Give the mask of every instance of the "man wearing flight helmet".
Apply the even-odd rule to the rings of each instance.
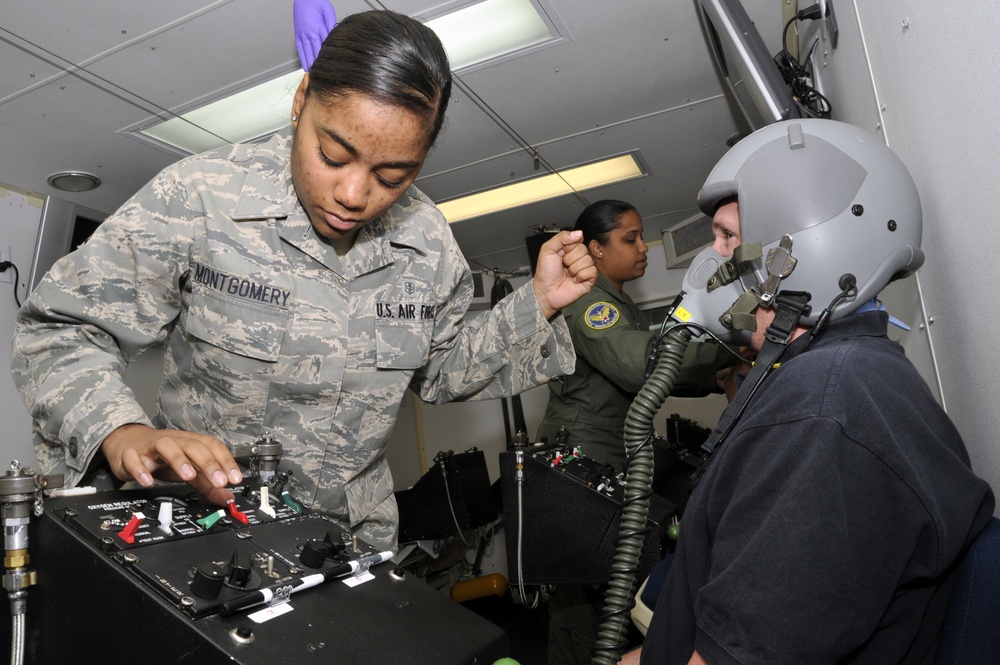
[[[704,448],[711,453],[683,517],[676,555],[656,606],[642,652],[642,663],[811,663],[932,663],[952,583],[955,563],[993,514],[994,498],[988,484],[974,475],[961,437],[901,349],[885,335],[890,318],[875,297],[893,279],[911,273],[922,265],[920,204],[916,189],[903,164],[878,138],[849,125],[829,120],[803,119],[769,125],[741,141],[720,160],[699,194],[699,206],[716,221],[717,244],[697,256],[687,274],[677,317],[704,326],[732,344],[750,345],[757,360]]]

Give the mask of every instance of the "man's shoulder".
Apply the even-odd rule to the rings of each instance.
[[[837,339],[829,339],[791,358],[778,363],[771,376],[762,387],[760,398],[755,400],[754,413],[761,417],[785,419],[822,415],[841,419],[864,403],[883,409],[891,408],[905,396],[913,402],[924,402],[923,395],[932,400],[924,381],[897,343],[885,337],[861,336],[842,336]]]

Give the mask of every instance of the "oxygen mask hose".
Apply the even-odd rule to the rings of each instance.
[[[638,564],[646,534],[653,473],[653,450],[651,445],[646,445],[652,438],[653,420],[672,390],[680,369],[686,349],[694,333],[684,325],[678,325],[671,329],[658,345],[659,353],[655,367],[631,405],[626,417],[624,440],[628,463],[619,531],[611,567],[611,573],[592,659],[593,665],[613,665],[620,660],[621,652],[627,644],[626,635],[629,622],[628,613],[632,607],[637,586]]]

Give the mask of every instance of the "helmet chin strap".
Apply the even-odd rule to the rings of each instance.
[[[721,317],[720,321],[727,329],[734,330],[756,331],[756,322],[755,311],[759,306],[771,307],[777,295],[781,280],[791,275],[797,264],[797,259],[792,256],[792,237],[784,234],[777,246],[769,250],[765,265],[768,274],[765,280],[746,290]],[[740,244],[735,250],[731,259],[721,264],[709,282],[707,290],[710,292],[718,287],[732,282],[746,274],[755,275],[753,268],[754,262],[762,257],[762,247],[760,242]]]
[[[751,290],[755,293],[761,305],[768,306],[772,303],[777,293],[781,280],[791,275],[797,264],[797,260],[792,255],[792,238],[788,235],[783,235],[778,246],[771,249],[766,260],[767,278],[764,283]]]
[[[719,319],[726,328],[755,332],[757,328],[755,312],[761,306],[775,308],[775,316],[764,334],[764,340],[753,366],[734,397],[721,416],[714,430],[701,448],[705,455],[693,478],[697,481],[706,469],[715,451],[722,445],[760,386],[770,374],[792,339],[801,319],[811,314],[811,293],[779,290],[781,281],[791,275],[798,261],[792,254],[792,237],[784,234],[776,247],[769,250],[765,263],[767,275],[762,283],[757,277],[753,266],[762,256],[761,242],[740,244],[734,251],[733,257],[720,266],[709,281],[709,291],[734,281],[747,274],[752,275],[756,284],[746,290]]]
[[[811,297],[810,293],[783,291],[773,300],[776,311],[775,318],[765,332],[763,345],[750,371],[732,400],[724,411],[711,435],[701,447],[704,454],[703,460],[693,477],[697,481],[705,471],[715,451],[722,445],[757,390],[774,368],[790,342],[801,318],[810,315],[811,307],[808,303]]]

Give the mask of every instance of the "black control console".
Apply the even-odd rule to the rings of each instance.
[[[506,524],[505,529],[508,558],[508,577],[512,586],[523,576],[523,584],[600,584],[609,580],[620,524],[624,492],[622,482],[612,467],[572,453],[572,449],[557,446],[528,453],[506,452],[500,454],[501,486]],[[640,535],[639,573],[646,576],[661,558],[657,523],[649,519],[645,534]]]
[[[141,490],[108,492],[45,499],[43,515],[31,522],[30,565],[38,574],[26,597],[26,663],[96,662],[111,663],[261,663],[442,664],[490,663],[509,653],[504,631],[399,569],[368,544],[353,538],[326,515],[306,510],[288,497],[261,497],[260,491],[237,487],[236,500],[223,509],[207,503],[184,485]],[[354,585],[358,573],[370,566],[371,579]],[[0,620],[0,638],[10,643],[9,627]]]
[[[340,570],[350,573],[342,564],[370,560],[376,549],[353,538],[324,515],[272,504],[274,518],[243,502],[241,497],[223,509],[203,503],[197,494],[147,491],[77,497],[55,513],[59,518],[190,617],[197,618],[225,610],[253,592],[290,586],[305,576]]]

